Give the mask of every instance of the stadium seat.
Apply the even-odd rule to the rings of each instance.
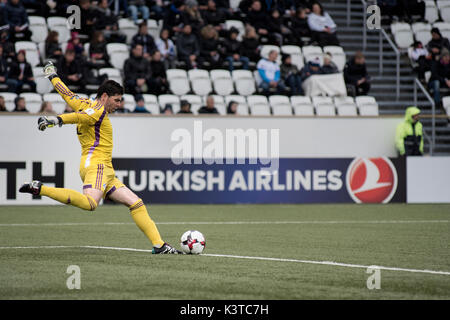
[[[317,59],[318,59],[321,65],[323,64],[323,51],[321,47],[317,46],[304,46],[303,48],[302,46],[303,55],[306,63],[310,62],[308,61],[313,61]]]
[[[219,104],[215,106],[217,110],[220,115],[226,115],[227,113],[226,106],[224,105]]]
[[[190,90],[188,75],[186,71],[182,69],[168,69],[166,72],[167,77],[169,84],[170,89],[174,94],[179,95],[183,95],[187,94]]]
[[[291,101],[291,105],[294,106],[299,105],[303,105],[307,104],[308,105],[312,105],[312,102],[310,97],[308,96],[291,96],[290,101]]]
[[[332,98],[331,97],[323,96],[315,96],[313,97],[312,98],[312,102],[315,107],[319,106],[317,105],[328,104],[333,104]]]
[[[429,22],[429,23],[433,23],[439,19],[439,16],[438,9],[434,0],[425,0],[426,9],[425,10],[425,20]]]
[[[312,105],[308,104],[302,105],[300,104],[293,106],[294,110],[294,115],[299,116],[314,116],[314,108]]]
[[[231,73],[227,70],[211,70],[210,73],[210,77],[213,84],[214,90],[217,94],[224,96],[229,95],[234,91],[233,82],[231,75]]]
[[[157,96],[152,94],[143,94],[144,102],[145,100],[145,108],[153,114],[160,114],[160,109]]]
[[[225,106],[225,101],[223,96],[219,95],[212,95],[214,102],[215,106]],[[202,99],[203,104],[206,105],[206,100],[208,96],[204,96]]]
[[[98,70],[99,75],[107,74],[109,80],[113,80],[119,83],[119,84],[123,84],[123,80],[121,75],[120,70],[113,68],[102,68]]]
[[[357,110],[356,105],[352,104],[343,104],[336,107],[337,111],[337,114],[340,116],[357,116]]]
[[[58,39],[60,43],[69,41],[71,37],[71,33],[68,24],[68,19],[64,17],[56,16],[54,17],[48,17],[47,19],[47,23],[49,30],[56,31],[57,31],[59,35],[59,39]]]
[[[160,32],[160,28],[157,21],[153,19],[148,19],[147,22],[148,33],[153,37],[155,41],[159,38]]]
[[[290,104],[279,104],[281,105],[272,106],[272,114],[275,116],[292,116],[292,108]]]
[[[326,46],[322,49],[324,53],[330,53],[332,57],[332,61],[335,63],[338,68],[338,70],[342,72],[345,66],[346,62],[346,55],[342,47],[338,46]]]
[[[64,99],[63,99],[59,93],[48,93],[43,95],[43,101],[48,101],[53,103],[54,102],[58,102],[65,103]]]
[[[225,22],[225,26],[227,30],[232,29],[230,28],[235,27],[239,32],[237,39],[238,41],[242,41],[242,37],[244,36],[245,32],[245,27],[242,21],[238,20],[226,20]]]
[[[336,111],[334,105],[330,104],[320,104],[316,106],[315,107],[316,115],[319,116],[334,116],[336,115]]]
[[[161,110],[163,110],[166,104],[171,104],[173,112],[176,113],[180,110],[180,100],[178,96],[176,95],[168,94],[158,95],[158,100]]]
[[[28,17],[29,21],[29,29],[32,33],[31,40],[32,41],[36,43],[44,42],[46,39],[48,34],[48,30],[47,23],[44,17],[38,16],[30,16]]]
[[[442,20],[446,22],[450,22],[450,2],[447,0],[437,0],[437,6],[439,9]]]
[[[441,33],[444,38],[449,38],[450,36],[450,23],[446,22],[437,22],[433,24],[433,28],[434,27],[439,29]]]
[[[238,103],[237,109],[236,112],[238,115],[249,115],[249,110],[247,105],[245,104]]]
[[[450,106],[450,96],[445,96],[447,97],[443,97],[442,100],[442,104],[444,108],[446,108]]]
[[[51,102],[53,110],[58,114],[60,114],[64,113],[65,109],[67,104],[62,102]]]
[[[364,104],[360,106],[358,106],[358,108],[360,116],[378,116],[379,114],[378,108],[378,104],[374,103],[375,104]]]
[[[354,98],[350,96],[344,96],[342,97],[334,97],[334,103],[336,107],[340,105],[356,105],[355,102]]]
[[[268,100],[271,107],[273,108],[279,105],[291,105],[289,98],[289,97],[282,95],[271,95]]]
[[[203,105],[202,100],[202,99],[200,96],[192,94],[187,94],[189,95],[183,95],[180,97],[180,101],[183,100],[187,100],[191,105],[191,111],[196,114],[197,114],[199,108]]]
[[[355,99],[355,101],[358,107],[362,105],[372,104],[376,104],[377,103],[375,98],[372,96],[357,96]]]
[[[255,116],[269,116],[271,115],[269,106],[264,104],[253,104],[255,105],[250,105],[250,110],[252,115]]]
[[[34,42],[30,41],[17,41],[19,42],[15,42],[15,51],[17,52],[20,50],[25,50],[26,58],[27,62],[29,62],[32,68],[40,64],[40,57],[37,45]]]
[[[188,76],[191,83],[191,86],[194,93],[201,96],[207,95],[212,92],[212,87],[211,80],[209,76],[209,72],[207,70],[197,69],[192,69],[188,71]]]
[[[106,48],[108,54],[110,58],[111,65],[115,68],[121,70],[123,70],[125,60],[129,58],[129,50],[126,44],[120,43],[108,43]]]
[[[247,102],[250,107],[253,105],[259,105],[263,104],[269,106],[269,103],[267,97],[262,95],[252,95],[247,97]]]
[[[123,97],[125,104],[124,106],[132,111],[133,110],[135,109],[136,103],[134,96],[130,94],[124,94]]]
[[[232,78],[234,82],[237,93],[241,95],[247,96],[251,95],[256,92],[255,80],[254,79],[251,71],[247,70],[234,70],[232,73]]]
[[[395,42],[399,48],[404,49],[408,48],[409,47],[414,43],[413,34],[411,27],[408,23],[401,22],[391,23],[391,31],[394,37],[395,41]]]
[[[120,18],[118,21],[118,25],[120,32],[126,35],[126,42],[127,44],[131,44],[133,36],[137,34],[138,32],[138,26],[136,25],[135,24],[133,20],[126,18]]]
[[[281,47],[281,51],[283,54],[287,54],[291,56],[291,58],[292,64],[296,65],[299,70],[300,71],[304,66],[304,60],[302,52],[300,47],[298,46],[290,45],[286,45]]]
[[[31,113],[38,113],[40,110],[42,102],[42,97],[40,94],[36,93],[21,93],[19,97],[23,97],[25,99],[26,109]]]
[[[419,23],[416,23],[412,24],[412,28],[414,35],[416,41],[420,41],[425,47],[431,39],[431,28],[432,28],[430,24],[418,22]]]
[[[36,85],[36,89],[37,93],[42,94],[50,93],[53,89],[53,85],[51,83],[44,75],[43,68],[41,67],[35,67],[31,70],[33,70],[33,75],[35,79]]]
[[[15,93],[5,92],[1,92],[0,95],[4,97],[6,109],[9,111],[13,111],[15,108],[15,106],[14,101],[17,96],[17,94]]]
[[[237,111],[236,113],[240,115],[249,115],[249,112],[247,102],[245,97],[240,95],[230,95],[224,97],[226,106],[228,107],[228,104],[232,101],[234,101],[238,103]]]

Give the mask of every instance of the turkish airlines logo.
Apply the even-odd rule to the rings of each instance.
[[[395,168],[391,161],[388,158],[382,157],[380,158],[357,158],[352,161],[347,171],[346,180],[347,189],[353,200],[357,203],[387,203],[391,200],[397,189],[397,173]]]

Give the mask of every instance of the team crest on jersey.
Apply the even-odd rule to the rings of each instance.
[[[91,115],[95,113],[95,112],[92,108],[89,108],[84,110],[88,115]]]

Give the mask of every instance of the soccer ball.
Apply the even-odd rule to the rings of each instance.
[[[184,233],[181,237],[181,250],[187,254],[198,254],[202,253],[205,247],[206,243],[205,238],[202,233],[196,230],[189,230]]]

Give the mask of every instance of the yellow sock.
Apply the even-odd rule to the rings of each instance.
[[[65,204],[69,204],[75,206],[84,210],[92,211],[96,209],[97,205],[96,201],[92,197],[88,195],[84,195],[77,191],[69,189],[63,188],[57,188],[49,187],[42,185],[40,195],[49,197],[55,200]]]
[[[137,226],[141,229],[151,242],[152,242],[153,246],[159,247],[163,245],[164,243],[154,222],[149,216],[143,201],[140,199],[135,203],[129,207],[131,215]]]

